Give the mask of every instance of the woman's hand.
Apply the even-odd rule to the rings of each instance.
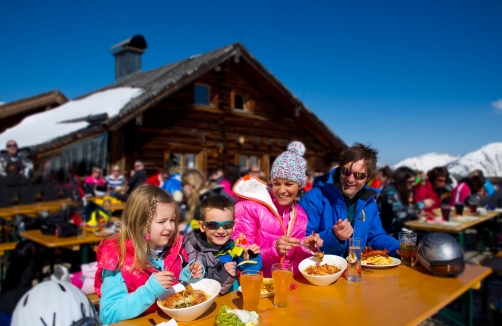
[[[350,222],[346,219],[342,221],[341,219],[338,219],[334,226],[333,227],[333,232],[337,239],[341,241],[345,241],[351,237],[354,231]]]
[[[235,278],[236,276],[236,262],[226,262],[228,263],[224,263],[224,267],[228,274]]]
[[[290,251],[293,247],[296,247],[300,245],[298,240],[296,238],[292,238],[287,236],[282,236],[276,241],[275,245],[275,249],[279,255],[283,255]]]
[[[163,288],[167,289],[170,287],[171,287],[174,282],[174,273],[169,271],[159,271],[154,274],[155,278],[160,284]]]
[[[302,243],[303,246],[308,248],[312,251],[317,251],[323,244],[323,239],[320,238],[319,234],[312,232],[312,235],[309,236],[304,239]]]
[[[191,272],[192,277],[197,279],[202,277],[202,264],[198,261],[193,262],[188,268],[189,272],[190,270]]]

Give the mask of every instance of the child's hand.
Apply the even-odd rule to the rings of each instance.
[[[202,274],[203,270],[202,265],[199,261],[197,261],[193,263],[188,267],[189,272],[190,270],[191,272],[192,277],[197,279],[202,277],[203,276]]]
[[[174,275],[172,272],[168,271],[160,271],[154,274],[156,279],[160,284],[163,288],[167,289],[172,286],[172,285],[174,282]]]
[[[229,263],[225,263],[224,266],[225,270],[233,277],[236,277],[236,262],[227,262]]]
[[[244,260],[249,260],[249,254],[248,249],[256,255],[260,254],[260,247],[256,244],[251,244],[245,251],[244,249],[243,256]]]

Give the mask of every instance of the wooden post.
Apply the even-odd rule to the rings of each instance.
[[[125,173],[126,162],[125,151],[124,132],[124,128],[120,128],[114,131],[109,131],[109,151],[110,165],[108,171],[112,171],[113,166],[118,165],[120,169],[121,173]]]
[[[260,162],[260,169],[263,173],[264,172],[266,180],[269,180],[270,176],[269,177],[270,171],[270,156],[267,154],[266,154],[262,156]]]
[[[196,156],[196,167],[206,175],[207,173],[207,153],[205,147],[203,150],[199,152]]]

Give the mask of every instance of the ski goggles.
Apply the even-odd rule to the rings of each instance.
[[[431,262],[430,265],[430,269],[433,274],[437,276],[443,277],[452,276],[456,276],[460,275],[464,271],[465,265],[463,262],[460,262],[457,260],[450,262]]]
[[[204,226],[209,229],[212,230],[217,230],[221,227],[225,230],[229,230],[233,228],[234,226],[234,221],[227,221],[221,222],[213,221],[209,221],[207,222],[203,222]]]
[[[344,176],[348,177],[351,175],[353,175],[355,179],[359,180],[363,180],[367,178],[368,174],[369,173],[361,172],[353,172],[349,169],[344,167],[341,168],[341,172]]]

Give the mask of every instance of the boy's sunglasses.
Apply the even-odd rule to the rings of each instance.
[[[356,180],[363,180],[367,178],[368,174],[363,172],[353,172],[349,169],[344,167],[342,167],[341,172],[343,175],[348,177],[352,174]]]
[[[223,227],[224,230],[228,230],[232,229],[234,225],[234,221],[228,221],[220,222],[214,221],[211,221],[207,222],[203,222],[204,226],[211,230],[217,230],[221,227]]]

